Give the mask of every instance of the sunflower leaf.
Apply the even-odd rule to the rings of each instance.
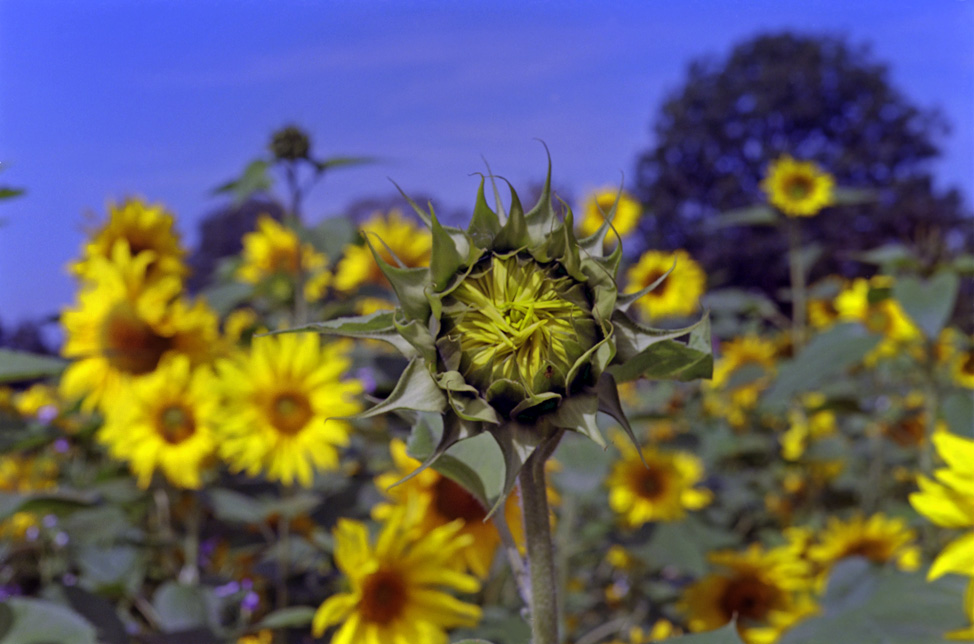
[[[713,365],[709,318],[706,314],[695,325],[675,330],[659,330],[637,324],[622,313],[617,313],[613,318],[618,353],[616,363],[608,368],[617,381],[633,380],[641,376],[653,379],[675,379],[683,381],[711,377]],[[677,342],[674,338],[688,336],[687,343]]]
[[[390,395],[384,400],[367,410],[356,415],[347,417],[338,417],[346,420],[363,419],[398,410],[424,411],[438,413],[443,413],[447,407],[446,397],[433,379],[425,365],[423,360],[416,358],[409,362],[399,380]]]
[[[954,309],[960,283],[958,276],[953,271],[942,271],[928,280],[923,280],[910,276],[899,278],[893,286],[893,295],[907,314],[923,331],[927,338],[936,338],[948,320]]]
[[[341,318],[309,324],[289,329],[269,332],[268,335],[304,332],[315,332],[320,334],[356,338],[381,340],[392,345],[408,358],[412,358],[419,355],[417,348],[409,341],[395,324],[395,311],[379,311],[368,315]]]

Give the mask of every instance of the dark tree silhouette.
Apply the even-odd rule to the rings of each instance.
[[[831,208],[805,222],[806,237],[822,244],[827,251],[813,272],[813,276],[831,272],[854,273],[864,268],[850,260],[852,253],[893,241],[909,243],[935,235],[941,242],[920,247],[929,266],[970,240],[970,223],[957,193],[935,194],[929,175],[929,161],[938,155],[937,142],[948,130],[939,112],[920,110],[889,84],[886,66],[874,61],[867,47],[853,47],[838,38],[786,34],[760,36],[738,45],[725,60],[704,59],[690,64],[686,83],[666,100],[654,126],[655,144],[638,159],[636,190],[651,214],[642,223],[647,243],[661,248],[686,248],[706,266],[713,285],[758,286],[771,295],[787,284],[786,241],[776,230],[740,227],[708,233],[707,220],[724,211],[765,201],[759,184],[769,161],[783,154],[816,161],[833,174],[841,186],[875,189],[879,198],[873,203]]]

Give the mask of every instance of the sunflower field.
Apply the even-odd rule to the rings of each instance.
[[[930,262],[914,244],[890,244],[854,254],[855,276],[812,272],[825,251],[807,239],[808,223],[880,198],[874,189],[842,184],[828,166],[789,152],[764,160],[758,201],[714,216],[708,225],[715,246],[731,231],[751,229],[786,239],[787,286],[775,295],[721,285],[689,251],[644,249],[639,226],[652,214],[623,186],[610,186],[571,204],[557,196],[558,156],[552,153],[529,200],[487,170],[472,191],[465,221],[447,221],[403,194],[404,208],[378,211],[359,222],[336,216],[310,225],[303,213],[307,190],[327,171],[370,161],[356,158],[316,159],[302,130],[290,127],[275,133],[267,155],[219,190],[240,202],[262,192],[281,206],[257,217],[202,284],[195,283],[176,215],[150,199],[122,198],[101,214],[68,270],[77,284],[75,300],[60,314],[60,357],[0,348],[0,644],[311,644],[643,644],[662,641],[691,644],[920,644],[974,639],[974,339],[961,313],[974,271],[974,254],[956,251]]]

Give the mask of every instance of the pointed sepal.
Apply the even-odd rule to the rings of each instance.
[[[552,439],[555,434],[561,435],[559,431],[553,430],[542,423],[531,425],[523,425],[512,421],[494,429],[490,433],[499,446],[504,459],[504,471],[503,486],[499,495],[490,507],[487,518],[493,515],[504,503],[517,482],[518,476],[530,456],[547,440]]]
[[[430,374],[423,360],[419,358],[415,358],[408,363],[395,387],[388,397],[371,408],[356,415],[344,418],[351,419],[364,419],[399,410],[419,411],[423,412],[442,413],[446,411],[448,406],[447,398]]]
[[[712,378],[713,360],[709,318],[709,314],[705,314],[700,321],[689,327],[673,330],[655,329],[638,324],[623,313],[617,312],[613,317],[617,351],[615,362],[608,370],[620,382],[646,377],[652,379],[668,379],[685,381]],[[685,336],[686,342],[676,341]]]
[[[315,332],[319,334],[355,338],[381,340],[392,345],[408,358],[412,358],[419,355],[415,346],[402,336],[394,321],[395,311],[380,311],[368,315],[347,317],[324,321],[284,330],[270,332],[266,335],[305,332]]]
[[[611,373],[603,373],[596,386],[596,390],[598,411],[607,414],[618,422],[635,447],[644,465],[648,467],[642,453],[641,445],[634,432],[624,411],[619,397],[617,383]]]
[[[501,229],[501,223],[497,213],[492,210],[486,202],[484,190],[485,180],[482,176],[472,216],[467,232],[474,244],[485,249],[493,247],[494,239]]]
[[[409,318],[425,323],[429,318],[431,310],[426,294],[430,281],[429,268],[419,268],[393,267],[377,252],[368,234],[365,234],[365,240],[369,247],[378,266],[389,282],[396,293],[403,313]]]

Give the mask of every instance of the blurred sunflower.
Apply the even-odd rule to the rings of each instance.
[[[927,577],[932,580],[948,573],[971,575],[974,570],[974,499],[974,440],[958,436],[945,431],[939,431],[934,434],[932,441],[938,453],[947,466],[934,471],[935,481],[921,475],[916,478],[920,491],[912,493],[909,498],[911,505],[921,514],[937,525],[948,528],[965,529],[966,533],[948,543],[932,564]]]
[[[591,193],[585,198],[583,214],[579,226],[580,237],[587,237],[596,233],[600,228],[609,213],[615,208],[612,220],[612,225],[619,236],[623,237],[635,229],[642,212],[642,206],[633,196],[626,192],[621,192],[613,188],[602,188]]]
[[[912,571],[920,565],[920,552],[916,544],[916,534],[903,519],[888,517],[880,512],[867,518],[860,514],[856,514],[846,521],[829,516],[826,527],[818,536],[818,543],[808,547],[808,558],[824,572],[829,570],[838,561],[851,556],[861,556],[876,564],[884,564],[893,560],[900,569]]]
[[[864,361],[868,365],[874,364],[878,358],[897,355],[905,343],[921,339],[922,335],[920,331],[892,296],[890,291],[894,280],[888,276],[875,276],[870,279],[856,279],[836,297],[835,304],[839,321],[858,322],[864,325],[869,331],[883,336],[883,340],[867,355]]]
[[[55,489],[57,485],[58,467],[56,462],[51,458],[39,455],[35,456],[15,453],[7,453],[0,460],[0,493],[24,494]],[[22,539],[29,529],[38,525],[39,519],[35,513],[26,511],[17,511],[5,519],[0,519],[0,539]]]
[[[432,248],[432,240],[429,232],[404,216],[400,210],[392,209],[385,215],[376,213],[360,227],[362,233],[381,240],[373,245],[377,254],[390,265],[398,266],[397,258],[405,267],[421,267],[429,265]],[[344,255],[336,267],[335,288],[345,292],[350,292],[365,284],[371,284],[388,287],[388,282],[375,260],[367,244],[345,246]]]
[[[834,203],[833,191],[834,187],[834,178],[813,162],[800,162],[788,155],[783,155],[771,163],[761,184],[762,190],[766,193],[769,202],[788,217],[808,217],[817,215],[822,209]]]
[[[769,386],[776,370],[777,347],[774,342],[755,335],[746,335],[726,342],[721,345],[721,356],[715,364],[712,381],[703,383],[705,395],[705,406],[710,413],[724,417],[735,427],[741,427],[746,423],[747,412],[756,406],[760,393]]]
[[[181,245],[179,235],[174,229],[174,217],[160,204],[148,204],[139,199],[128,199],[120,205],[110,204],[108,220],[90,235],[90,240],[85,244],[81,259],[69,265],[69,272],[85,280],[91,279],[89,273],[93,257],[112,259],[116,243],[122,242],[127,245],[131,256],[135,257],[144,251],[151,251],[152,258],[147,265],[147,277],[150,281],[162,276],[173,276],[182,279],[190,272],[183,262],[186,252]]]
[[[93,256],[86,271],[90,282],[79,292],[77,308],[64,311],[60,319],[67,335],[61,355],[74,361],[63,374],[60,384],[60,393],[65,400],[82,399],[82,409],[91,410],[114,398],[122,385],[130,379],[151,373],[167,355],[186,354],[194,365],[210,361],[220,349],[216,315],[201,301],[191,304],[179,297],[181,286],[179,279],[171,275],[148,281],[147,270],[155,255],[149,250],[132,257],[126,244],[116,244],[111,259]]]
[[[628,630],[626,639],[613,639],[607,644],[649,644],[666,640],[670,638],[682,635],[683,631],[668,620],[664,619],[658,619],[649,630],[645,629],[639,626],[633,626]]]
[[[376,477],[375,484],[379,491],[395,503],[380,503],[373,508],[372,516],[378,520],[386,520],[401,507],[408,506],[411,512],[406,521],[424,533],[460,519],[464,522],[458,534],[472,536],[471,544],[460,551],[464,564],[473,574],[482,579],[488,576],[493,559],[501,539],[493,522],[485,521],[488,511],[475,496],[453,480],[429,467],[406,481],[407,476],[420,467],[421,463],[407,454],[405,442],[394,438],[389,446],[396,470],[383,473]],[[522,547],[523,541],[522,516],[518,494],[510,494],[505,504],[504,517],[515,543]],[[554,490],[549,487],[549,503],[558,500]]]
[[[351,424],[331,418],[353,415],[362,409],[357,399],[363,390],[360,381],[341,378],[351,363],[347,356],[348,342],[337,342],[322,347],[316,334],[285,334],[255,339],[250,351],[218,362],[219,388],[225,399],[224,418],[217,431],[220,454],[235,471],[245,470],[252,477],[262,472],[270,479],[290,485],[296,481],[306,487],[311,485],[314,468],[332,470],[338,467],[338,447],[347,444]]]
[[[801,594],[809,588],[809,565],[796,556],[792,548],[787,547],[765,550],[758,544],[753,544],[744,552],[720,551],[709,554],[710,561],[722,569],[690,585],[684,592],[679,604],[680,610],[687,615],[689,629],[695,632],[716,629],[726,624],[736,616],[740,634],[747,644],[771,644],[783,631],[814,610]]]
[[[154,372],[125,386],[107,410],[105,423],[98,433],[98,440],[108,447],[112,457],[128,462],[141,488],[148,487],[154,472],[159,469],[173,486],[198,490],[201,485],[201,474],[212,462],[215,450],[214,427],[221,419],[217,397],[214,389],[215,379],[208,367],[192,369],[188,357],[176,355],[162,363]]]
[[[951,640],[970,641],[974,640],[974,577],[973,575],[970,583],[969,583],[963,600],[964,604],[964,611],[969,621],[972,625],[970,627],[949,632],[944,635],[945,640]]]
[[[457,571],[454,558],[473,541],[471,535],[461,535],[462,522],[458,521],[438,527],[426,533],[405,526],[405,508],[399,508],[385,523],[375,544],[371,545],[367,527],[359,522],[340,518],[334,532],[334,550],[335,564],[349,582],[350,590],[330,596],[318,609],[314,616],[312,630],[315,637],[321,637],[330,626],[341,625],[330,641],[334,644],[394,644],[403,643],[444,644],[448,641],[446,630],[460,626],[474,627],[481,619],[481,608],[452,597],[445,589],[470,594],[479,590],[480,584],[475,577]]]
[[[310,302],[322,298],[333,278],[327,267],[328,261],[325,255],[317,251],[308,243],[302,243],[295,232],[269,216],[263,215],[258,218],[256,231],[243,235],[242,263],[236,271],[237,278],[244,282],[257,285],[268,285],[274,295],[282,300],[290,297],[294,281],[300,274],[304,282],[304,298]]]
[[[636,292],[651,285],[672,270],[658,286],[635,302],[646,318],[652,320],[660,318],[691,315],[699,306],[699,301],[704,292],[706,284],[706,275],[698,263],[694,261],[686,251],[678,250],[673,252],[655,251],[648,251],[626,272],[627,292]]]
[[[663,451],[650,447],[642,448],[642,460],[631,448],[627,438],[616,432],[612,436],[612,440],[623,455],[614,465],[606,481],[609,491],[609,504],[627,528],[636,528],[652,521],[675,521],[683,518],[688,510],[698,510],[709,504],[713,498],[712,491],[695,487],[704,479],[704,468],[702,462],[690,453],[679,451]]]
[[[802,396],[801,406],[790,410],[788,414],[789,429],[782,434],[780,440],[782,457],[789,461],[795,461],[801,458],[809,442],[828,436],[834,435],[837,427],[836,415],[832,410],[823,408],[826,402],[825,396],[817,391]]]

